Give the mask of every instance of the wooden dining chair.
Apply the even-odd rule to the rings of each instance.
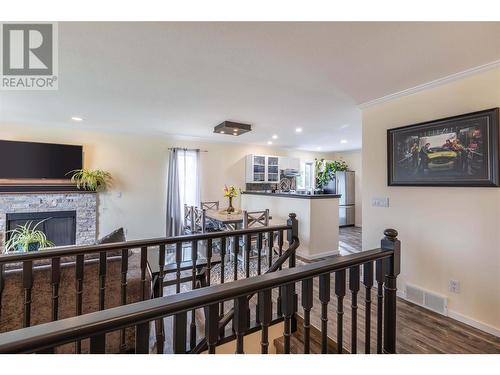
[[[243,213],[243,229],[251,228],[260,227],[265,227],[269,226],[270,217],[269,213],[269,209],[261,211],[255,211],[251,212],[244,210]],[[249,257],[250,260],[258,256],[257,241],[257,236],[251,236],[251,247]],[[242,260],[244,268],[246,265],[246,259],[244,251],[239,252],[238,260]],[[265,236],[261,256],[267,256],[267,239]],[[240,244],[244,250],[245,249],[246,241],[246,236],[243,236],[240,242]]]
[[[201,209],[210,210],[219,210],[219,201],[206,201],[200,203],[200,207]]]

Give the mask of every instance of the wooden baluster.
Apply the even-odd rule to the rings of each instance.
[[[52,296],[52,321],[57,321],[59,314],[58,315],[59,307],[59,297],[60,275],[61,277],[60,268],[60,257],[56,257],[51,259],[51,274]]]
[[[220,281],[222,285],[225,281],[225,266],[226,246],[226,238],[222,236],[221,241],[221,245],[220,254],[221,262],[220,266],[221,270],[221,277]],[[223,300],[220,304],[220,311],[219,315],[222,316],[224,315],[224,302]],[[220,336],[222,339],[224,336],[224,329],[221,329]]]
[[[121,300],[121,305],[127,305],[127,283],[128,261],[128,249],[122,249],[121,254],[121,288],[120,292]],[[120,350],[122,353],[126,351],[126,334],[125,329],[122,329],[120,333]]]
[[[187,319],[187,312],[180,312],[182,313],[175,314],[173,318],[173,346],[174,354],[186,354],[186,345],[187,339],[186,335]]]
[[[383,352],[387,354],[396,354],[396,309],[397,277],[400,273],[400,242],[397,238],[398,232],[393,229],[387,229],[384,231],[385,237],[381,242],[381,249],[394,252],[392,256],[386,260],[384,292],[384,337]]]
[[[278,241],[279,253],[279,257],[281,257],[283,252],[284,238],[284,234],[283,230],[280,230],[278,233]],[[282,270],[282,266],[280,264],[279,270]]]
[[[105,333],[101,333],[103,334],[98,334],[90,337],[90,353],[93,354],[105,354],[105,345],[106,347]]]
[[[249,234],[245,236],[245,255],[244,253],[245,261],[245,277],[248,278],[250,277],[250,262],[251,242],[251,235]]]
[[[207,261],[206,276],[206,280],[207,286],[211,286],[211,272],[212,266],[213,246],[213,240],[208,238],[207,243]]]
[[[258,298],[259,318],[261,326],[261,354],[268,354],[269,341],[268,336],[268,329],[272,319],[272,289],[267,289],[259,292],[258,294]]]
[[[159,247],[159,268],[158,279],[155,288],[156,288],[155,297],[162,297],[163,295],[164,272],[165,262],[165,244],[161,244]],[[156,320],[155,324],[156,328],[156,333],[157,341],[156,339],[157,351],[158,354],[163,354],[164,350],[165,335],[164,330],[164,322],[163,318],[161,318]]]
[[[377,292],[377,350],[377,354],[382,354],[382,344],[383,322],[383,293],[384,271],[384,260],[376,260],[376,270]]]
[[[310,312],[313,306],[313,278],[302,280],[302,286],[301,290],[302,296],[301,300],[304,311],[304,320],[303,324],[304,334],[303,341],[304,339],[304,354],[310,354]]]
[[[149,322],[144,323],[136,324],[135,331],[135,354],[149,354],[149,333],[150,331]]]
[[[328,354],[328,330],[327,326],[328,322],[328,304],[330,300],[330,274],[322,274],[319,278],[319,294],[321,305],[321,326],[322,354]]]
[[[268,267],[269,269],[272,265],[273,255],[274,239],[273,236],[273,232],[268,232]]]
[[[82,314],[83,291],[84,265],[84,255],[77,255],[76,258],[75,276],[76,302],[76,308],[75,315],[78,316]],[[75,347],[76,354],[81,354],[81,340],[77,340]]]
[[[351,292],[351,353],[356,355],[357,351],[357,312],[358,308],[357,301],[357,295],[359,291],[360,287],[360,271],[359,266],[354,266],[349,269],[349,288]]]
[[[282,298],[282,309],[284,317],[284,354],[290,354],[291,330],[291,319],[295,312],[295,283],[291,283],[282,286],[279,288],[283,291],[281,292]]]
[[[180,271],[182,260],[183,251],[182,242],[177,242],[176,245],[176,260],[175,258],[176,264],[176,294],[180,293],[180,286],[181,271]]]
[[[261,273],[262,265],[262,261],[261,256],[262,258],[263,240],[263,233],[259,232],[257,236],[257,249],[258,253],[257,264],[257,274],[260,275]]]
[[[365,287],[365,353],[368,354],[370,353],[371,336],[371,289],[373,285],[373,262],[363,264],[363,283]]]
[[[198,257],[198,241],[194,240],[196,241],[192,241],[191,246],[192,252],[191,256],[192,260],[192,290],[196,289],[196,273],[197,275],[196,265]],[[196,345],[196,309],[192,309],[191,312],[190,335],[190,348],[193,349]]]
[[[4,264],[2,263],[0,263],[0,320],[1,322],[2,304],[2,296],[4,288],[5,281],[4,280]]]
[[[335,272],[335,293],[337,297],[337,353],[342,355],[343,349],[343,300],[345,295],[346,289],[345,284],[346,278],[346,274],[345,270]]]
[[[244,354],[244,335],[248,327],[248,313],[249,309],[248,304],[248,298],[245,296],[239,297],[234,300],[234,315],[233,320],[236,337],[236,354]]]
[[[23,271],[22,275],[24,292],[24,305],[23,324],[23,328],[30,326],[31,322],[31,313],[32,293],[33,279],[32,274],[32,270],[33,266],[32,261],[23,261]]]
[[[104,310],[105,308],[105,290],[106,282],[107,260],[107,255],[105,251],[104,252],[100,252],[99,257],[99,310]]]
[[[216,354],[216,347],[218,339],[219,331],[219,305],[216,303],[209,305],[206,309],[206,313],[207,313],[205,325],[205,335],[207,339],[208,354]]]
[[[141,275],[141,300],[143,301],[150,298],[146,295],[147,279],[146,281],[147,263],[147,251],[148,251],[147,247],[141,247],[140,259]],[[135,328],[137,329],[139,325]]]
[[[234,236],[233,239],[233,254],[234,260],[233,279],[236,280],[238,279],[238,262],[239,242],[239,236]]]

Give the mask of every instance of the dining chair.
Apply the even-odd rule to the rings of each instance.
[[[243,228],[245,229],[259,227],[265,227],[269,226],[270,215],[269,214],[269,209],[261,211],[255,211],[251,212],[244,210],[243,213]],[[256,258],[258,255],[257,242],[257,236],[251,236],[251,246],[250,250],[249,259]],[[267,256],[267,239],[264,235],[263,243],[263,247],[262,251],[261,256]],[[246,265],[246,258],[243,250],[239,252],[238,260],[242,260],[244,268]],[[240,241],[240,244],[244,250],[245,249],[246,241],[246,236],[243,236]]]
[[[219,210],[219,201],[206,201],[204,202],[200,202],[200,207],[201,209],[212,210]]]
[[[206,220],[206,224],[205,231],[208,232],[215,232],[224,230],[224,228],[217,222],[208,218]],[[219,209],[219,201],[207,201],[203,202],[200,202],[200,208],[204,210],[211,210],[218,211]]]

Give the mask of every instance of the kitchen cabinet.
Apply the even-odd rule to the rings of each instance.
[[[280,157],[276,156],[264,155],[256,155],[252,154],[246,156],[246,183],[278,183],[280,179],[280,170],[283,169],[280,164]]]
[[[283,170],[287,170],[285,169],[300,171],[300,159],[298,158],[284,157],[280,157],[280,169]]]

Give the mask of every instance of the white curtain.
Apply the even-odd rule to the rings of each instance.
[[[172,149],[169,153],[168,175],[167,188],[166,229],[166,237],[181,235],[182,233],[183,216],[181,208],[182,208],[180,197],[180,190],[178,162],[179,150],[177,149]]]

